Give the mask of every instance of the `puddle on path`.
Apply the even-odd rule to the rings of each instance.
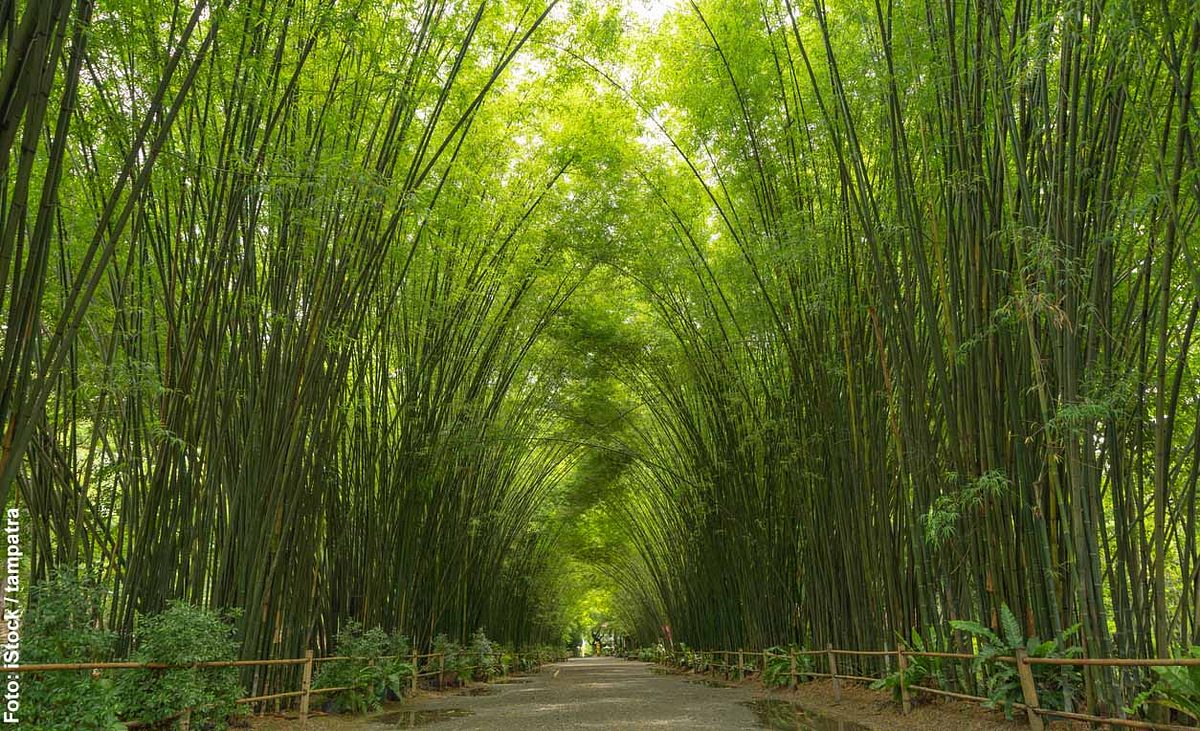
[[[778,731],[869,731],[866,727],[853,722],[826,716],[805,709],[798,705],[784,700],[768,699],[760,699],[741,703],[751,709],[761,727]]]
[[[374,724],[385,726],[389,728],[414,728],[428,725],[443,721],[475,715],[473,711],[462,709],[444,709],[408,710],[386,714],[374,719]]]

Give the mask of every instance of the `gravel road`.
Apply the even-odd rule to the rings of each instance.
[[[1001,714],[985,711],[974,704],[944,703],[923,697],[905,717],[888,695],[849,683],[837,699],[828,680],[803,683],[796,692],[766,692],[753,682],[734,687],[698,676],[670,673],[647,663],[608,658],[587,658],[551,665],[534,674],[437,694],[426,694],[388,707],[367,717],[317,716],[310,721],[307,731],[383,731],[421,727],[434,731],[567,731],[571,729],[679,729],[805,731],[1019,731],[1025,723],[1006,721]],[[299,726],[294,716],[258,720],[253,731],[289,731]]]
[[[651,664],[608,658],[582,658],[548,666],[535,675],[497,686],[486,695],[453,695],[420,699],[406,705],[404,710],[371,718],[362,729],[375,729],[424,727],[434,731],[452,730],[561,731],[572,729],[720,729],[724,731],[764,728],[755,722],[755,713],[743,703],[752,699],[749,688],[714,687],[684,676],[656,672]]]

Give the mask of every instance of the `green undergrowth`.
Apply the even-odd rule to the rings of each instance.
[[[329,709],[338,713],[362,714],[378,708],[387,700],[399,700],[411,692],[414,672],[420,672],[420,681],[428,687],[440,689],[460,686],[468,682],[488,682],[515,672],[531,672],[544,662],[560,659],[560,654],[548,647],[534,648],[518,652],[488,637],[482,628],[476,630],[465,645],[444,634],[435,636],[429,653],[423,653],[414,664],[413,649],[408,637],[395,633],[389,634],[378,628],[366,630],[358,622],[349,622],[336,635],[335,657],[345,658],[322,663],[313,687],[342,689],[324,696]]]
[[[154,670],[118,670],[99,672],[69,670],[28,674],[22,681],[21,727],[50,731],[85,729],[112,731],[125,728],[123,721],[136,721],[151,729],[175,728],[185,709],[192,709],[192,728],[220,731],[239,715],[235,700],[243,695],[235,668]],[[100,617],[106,594],[92,581],[61,573],[33,588],[32,600],[24,618],[23,661],[28,664],[47,663],[88,664],[116,660],[117,634],[105,629]],[[235,659],[238,647],[232,623],[235,618],[177,602],[160,613],[138,615],[128,660],[147,663],[187,664]]]
[[[151,730],[176,729],[189,709],[191,729],[218,731],[237,725],[248,709],[235,701],[249,695],[238,668],[175,667],[166,669],[65,670],[26,674],[22,681],[21,727],[47,731],[121,731],[131,721]],[[94,581],[62,573],[34,587],[23,621],[23,663],[87,664],[119,660],[182,666],[239,659],[240,642],[236,630],[238,616],[175,602],[162,611],[138,615],[128,654],[118,654],[118,635],[104,627],[103,619],[107,595]],[[317,661],[313,689],[338,688],[336,692],[316,695],[316,704],[325,703],[334,712],[360,714],[376,709],[385,701],[402,699],[411,688],[414,670],[412,643],[407,635],[349,621],[337,632],[333,651],[335,660]],[[445,677],[455,684],[471,681],[489,681],[514,671],[533,671],[543,662],[561,659],[561,654],[548,646],[516,652],[494,641],[480,628],[465,646],[440,634],[434,642],[433,653],[443,653]],[[422,672],[439,670],[439,657],[425,658]],[[299,677],[289,688],[299,688]]]
[[[976,622],[961,620],[951,621],[951,626],[974,637],[980,643],[974,663],[974,673],[982,680],[988,699],[984,707],[1003,709],[1007,718],[1012,718],[1013,705],[1021,701],[1022,695],[1018,671],[1013,663],[996,661],[997,657],[1013,657],[1019,649],[1024,649],[1030,658],[1073,658],[1082,656],[1082,648],[1068,644],[1070,638],[1079,631],[1079,625],[1072,626],[1047,641],[1036,637],[1026,637],[1014,615],[1006,604],[1000,607],[1000,631],[996,632]],[[1071,703],[1075,694],[1082,686],[1082,679],[1078,670],[1069,666],[1033,665],[1032,670],[1040,705],[1044,708],[1063,710]]]
[[[790,685],[793,669],[793,654],[797,682],[804,682],[811,679],[810,675],[801,674],[813,671],[813,664],[812,655],[802,654],[806,649],[801,646],[795,645],[768,647],[762,680],[763,684],[769,687],[784,687]]]
[[[30,606],[23,617],[24,633],[22,660],[28,664],[51,663],[93,663],[110,659],[115,646],[116,635],[99,627],[98,619],[103,593],[94,583],[78,580],[68,575],[59,575],[35,588]],[[22,680],[22,694],[27,701],[21,705],[21,721],[29,727],[54,731],[65,731],[81,728],[113,731],[124,728],[117,718],[118,707],[116,693],[111,677],[82,672],[29,673]]]
[[[411,645],[407,636],[397,633],[389,634],[379,628],[364,630],[360,622],[350,621],[340,629],[335,638],[335,656],[348,658],[321,662],[314,681],[314,688],[343,688],[325,697],[335,712],[348,713],[364,713],[379,707],[389,696],[400,698],[410,686],[413,669],[411,661]]]
[[[1200,666],[1167,666],[1152,668],[1156,676],[1151,687],[1138,695],[1127,712],[1136,713],[1154,705],[1159,706],[1196,721],[1200,721]],[[1187,649],[1175,652],[1176,657],[1192,659],[1200,659],[1200,646],[1193,646]]]
[[[155,727],[170,727],[188,709],[193,709],[191,723],[194,728],[223,730],[238,714],[237,699],[243,696],[237,668],[191,668],[119,671],[116,686],[123,717],[148,723]],[[239,646],[232,623],[234,618],[182,603],[173,603],[163,612],[139,617],[136,625],[135,648],[129,659],[136,662],[178,665],[236,660]]]
[[[932,657],[909,656],[906,669],[903,674],[904,685],[908,687],[919,685],[941,688],[946,686],[946,676],[943,657]],[[918,652],[944,652],[949,651],[944,640],[939,642],[936,638],[936,633],[930,628],[924,637],[918,630],[914,629],[907,644],[912,649]],[[901,699],[901,673],[898,668],[870,685],[872,689],[889,691],[898,703]]]

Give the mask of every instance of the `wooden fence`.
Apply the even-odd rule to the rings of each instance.
[[[156,670],[206,669],[302,665],[300,689],[296,690],[241,698],[235,703],[248,704],[299,699],[299,720],[301,729],[306,728],[313,696],[320,696],[354,689],[361,686],[321,687],[315,689],[312,685],[314,668],[319,663],[338,661],[368,661],[407,659],[411,661],[413,671],[410,681],[411,692],[417,692],[420,678],[437,676],[439,688],[444,684],[446,652],[420,654],[414,651],[410,656],[386,656],[375,658],[348,656],[331,656],[316,658],[310,649],[303,658],[201,662],[189,664],[123,662],[26,664],[4,670],[10,673],[39,673],[64,671],[86,671],[97,673],[102,671],[131,669]],[[499,659],[499,666],[503,669],[503,657],[511,657],[515,667],[519,668],[522,653],[494,653],[465,653],[474,657],[485,656]],[[189,731],[192,712],[199,709],[189,708],[172,718],[179,719],[181,731]],[[523,653],[527,660],[532,656],[536,665],[552,659],[541,653]],[[141,722],[127,722],[126,726],[132,730],[149,724]],[[482,663],[460,668],[473,671],[485,667]],[[420,661],[425,660],[424,667],[430,668],[435,658],[437,668],[423,670]]]
[[[699,654],[722,658],[722,662],[710,662],[709,667],[723,669],[727,678],[733,673],[738,680],[744,679],[746,668],[755,667],[762,673],[771,657],[789,657],[788,687],[795,689],[800,677],[830,678],[832,682],[835,700],[841,700],[841,680],[873,682],[881,678],[838,672],[838,656],[894,658],[899,675],[899,689],[903,714],[911,712],[911,698],[914,693],[924,693],[968,701],[985,702],[989,698],[918,685],[909,685],[904,675],[910,658],[939,658],[976,662],[977,655],[964,653],[912,651],[902,645],[893,650],[841,650],[829,646],[824,650],[790,650],[786,653],[741,650],[694,651]],[[1196,731],[1196,727],[1167,723],[1103,716],[1045,708],[1040,705],[1033,670],[1034,665],[1122,667],[1200,666],[1200,659],[1039,658],[1031,657],[1020,647],[1013,656],[999,656],[988,658],[987,662],[1012,664],[1016,668],[1024,702],[1012,704],[1018,710],[1024,712],[1030,729],[1043,731],[1046,717],[1107,724],[1116,727],[1165,731]],[[823,658],[826,668],[824,672],[802,669],[797,660],[806,656]],[[668,663],[679,666],[684,653],[669,650],[666,657]],[[761,661],[749,666],[745,658],[757,658]],[[626,657],[636,657],[636,651]]]

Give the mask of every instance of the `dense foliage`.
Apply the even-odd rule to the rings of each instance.
[[[65,574],[57,574],[37,587],[34,605],[22,616],[26,638],[21,657],[29,664],[56,663],[94,663],[108,660],[115,644],[115,634],[98,627],[103,592],[93,582],[77,580]],[[118,701],[111,677],[98,677],[88,672],[34,673],[23,680],[22,688],[27,698],[39,699],[30,705],[22,721],[31,727],[53,731],[71,731],[82,728],[110,731],[126,728],[117,720]]]
[[[1069,638],[1079,631],[1079,625],[1066,629],[1053,639],[1045,640],[1025,637],[1016,618],[1005,604],[1000,606],[1000,632],[995,632],[975,622],[959,620],[951,622],[952,627],[973,637],[980,643],[974,662],[975,673],[986,679],[987,707],[1002,707],[1007,717],[1012,718],[1013,704],[1024,700],[1016,666],[1006,662],[993,662],[997,658],[1014,656],[1022,649],[1032,658],[1049,658],[1080,657],[1080,647],[1069,645]],[[1081,687],[1081,676],[1075,668],[1033,665],[1032,670],[1040,705],[1045,708],[1064,709],[1068,707],[1073,690]]]
[[[27,512],[25,546],[34,579],[56,565],[94,569],[109,592],[103,610],[123,649],[131,647],[137,614],[156,614],[176,598],[212,608],[237,608],[241,656],[300,655],[349,620],[407,630],[426,646],[439,630],[462,638],[483,623],[506,639],[558,638],[558,627],[539,622],[533,585],[547,557],[546,498],[568,467],[569,448],[533,437],[555,431],[547,387],[561,368],[529,358],[529,350],[585,270],[550,235],[564,191],[553,188],[571,159],[557,141],[519,146],[509,134],[538,127],[545,113],[516,103],[535,84],[511,65],[553,4],[356,3],[200,3],[123,2],[94,13],[90,2],[22,2],[2,18],[7,68],[19,69],[0,145],[7,194],[0,256],[4,435],[0,495]]]
[[[411,661],[411,646],[407,637],[395,633],[390,636],[379,627],[364,631],[360,623],[350,620],[336,634],[333,651],[338,659],[321,662],[313,681],[313,687],[318,689],[333,688],[344,689],[322,696],[333,711],[360,714],[376,708],[390,695],[399,698],[410,688],[414,667]]]
[[[202,728],[225,729],[230,718],[239,714],[235,700],[245,696],[235,667],[211,668],[182,667],[166,669],[129,670],[118,674],[116,684],[123,715],[126,719],[146,723],[153,727],[167,726],[187,711],[191,711],[191,721]],[[159,614],[139,617],[135,631],[136,649],[128,659],[136,662],[186,666],[198,663],[229,661],[238,658],[234,627],[227,619],[207,610],[176,602]]]
[[[1165,657],[1200,643],[1200,411],[1194,344],[1200,289],[1194,257],[1200,202],[1194,83],[1200,52],[1200,8],[1190,0],[894,0],[888,3],[773,0],[510,0],[311,3],[283,0],[17,1],[1,18],[0,126],[0,500],[23,511],[28,579],[78,572],[98,577],[87,648],[60,648],[66,658],[138,651],[142,617],[170,617],[176,602],[235,615],[238,657],[296,657],[355,641],[447,649],[454,676],[491,675],[482,627],[507,646],[628,637],[706,662],[711,648],[891,648],[901,636],[952,652],[1016,647],[1067,655]],[[1111,710],[1154,703],[1186,714],[1185,676],[1091,668],[1077,678],[1059,670],[1039,678],[1056,705]],[[1011,682],[985,666],[921,661],[912,675],[1010,702]],[[342,666],[325,673],[374,674],[348,706],[369,707],[405,668]],[[294,667],[241,676],[255,693],[296,684]]]
[[[185,711],[191,711],[191,719],[202,728],[223,729],[241,712],[234,701],[245,695],[235,668],[185,668],[101,671],[76,670],[30,673],[20,687],[26,701],[21,707],[20,721],[29,727],[49,731],[84,729],[125,729],[124,721],[137,721],[151,728],[170,728]],[[22,645],[24,663],[100,663],[116,660],[115,633],[101,627],[102,590],[91,580],[81,581],[64,574],[58,574],[34,587],[35,601],[23,619],[27,638]],[[175,603],[161,613],[139,618],[134,639],[136,649],[126,659],[138,662],[186,666],[195,663],[235,660],[237,647],[230,618],[181,603]]]
[[[1003,606],[1011,607],[1022,637],[1060,637],[1078,623],[1071,645],[1092,656],[1165,657],[1200,633],[1197,531],[1197,387],[1193,333],[1200,300],[1192,260],[1200,195],[1193,144],[1196,109],[1192,91],[1200,30],[1196,4],[1187,2],[807,3],[728,1],[689,4],[632,47],[632,95],[647,122],[647,145],[676,160],[643,173],[660,197],[658,221],[643,226],[645,241],[676,243],[652,262],[618,249],[613,266],[630,271],[668,334],[629,367],[625,381],[644,410],[631,444],[644,458],[627,470],[628,489],[614,503],[634,548],[616,560],[631,625],[644,642],[667,635],[704,647],[759,647],[789,641],[815,647],[884,648],[919,627],[932,645],[972,652],[971,634],[953,630],[950,620],[972,621],[1000,635]],[[1092,668],[1063,703],[1117,710],[1152,679]],[[956,664],[947,678],[949,688],[987,694],[990,676]]]
[[[1195,721],[1200,721],[1200,666],[1158,667],[1154,668],[1157,677],[1154,683],[1149,689],[1138,695],[1129,711],[1134,712],[1146,707],[1156,705],[1174,710]],[[1180,655],[1185,658],[1195,659],[1200,658],[1200,647],[1193,647]]]

